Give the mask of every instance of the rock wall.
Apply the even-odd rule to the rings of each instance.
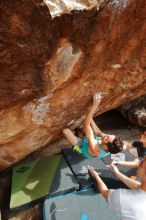
[[[140,97],[133,101],[129,102],[130,103],[123,105],[121,108],[120,106],[120,111],[122,114],[130,123],[141,126],[142,127],[146,128],[146,95],[141,97]]]
[[[74,128],[82,122],[88,109],[91,104],[93,94],[97,91],[102,92],[103,96],[97,115],[121,105],[146,93],[146,59],[145,55],[146,51],[146,0],[115,0],[111,1],[103,0],[99,1],[91,0],[86,1],[82,0],[78,1],[66,0],[62,1],[36,0],[1,0],[0,3],[0,170],[2,170],[48,143],[60,137],[63,127],[69,127]]]

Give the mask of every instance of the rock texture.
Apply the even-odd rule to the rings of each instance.
[[[61,1],[37,0],[1,0],[0,3],[0,170],[2,170],[48,143],[60,137],[62,129],[67,126],[68,127],[74,128],[82,122],[89,107],[93,94],[97,91],[102,92],[103,98],[97,115],[112,109],[146,93],[146,59],[145,55],[146,51],[146,0],[115,0],[111,1],[103,0],[99,1],[91,0],[86,1],[82,0],[78,1],[68,0]]]
[[[139,125],[140,126],[146,128],[146,96],[142,96],[144,97],[140,97],[135,100],[130,102],[127,104],[123,105],[120,109],[120,111],[125,118],[130,122],[133,124]]]

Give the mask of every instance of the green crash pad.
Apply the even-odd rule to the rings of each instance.
[[[43,220],[119,220],[120,218],[118,214],[111,210],[111,209],[106,201],[101,195],[102,194],[96,194],[94,190],[92,189],[88,189],[86,190],[81,191],[74,193],[68,194],[64,196],[61,196],[49,199],[46,199],[43,206]]]
[[[11,192],[10,205],[10,209],[14,210],[27,205],[34,203],[47,196],[51,196],[74,190],[80,188],[70,169],[66,163],[62,155],[56,155],[54,156],[48,157],[40,159],[35,160],[31,162],[19,165],[13,168],[12,183]]]

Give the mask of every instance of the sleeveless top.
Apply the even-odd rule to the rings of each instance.
[[[100,146],[99,142],[101,139],[101,137],[96,136],[95,138],[98,145],[99,149],[100,152],[98,156],[95,156],[91,155],[89,151],[88,152],[89,146],[89,145],[88,141],[86,137],[83,138],[81,146],[82,153],[85,157],[90,158],[96,157],[101,158],[102,158],[108,155],[110,153],[106,151],[105,151],[101,145]]]

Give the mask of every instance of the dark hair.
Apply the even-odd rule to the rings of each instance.
[[[123,145],[124,145],[122,140],[120,139],[122,138],[117,137],[113,140],[112,144],[111,142],[107,143],[108,151],[109,152],[113,154],[119,153],[119,152],[123,150]]]

